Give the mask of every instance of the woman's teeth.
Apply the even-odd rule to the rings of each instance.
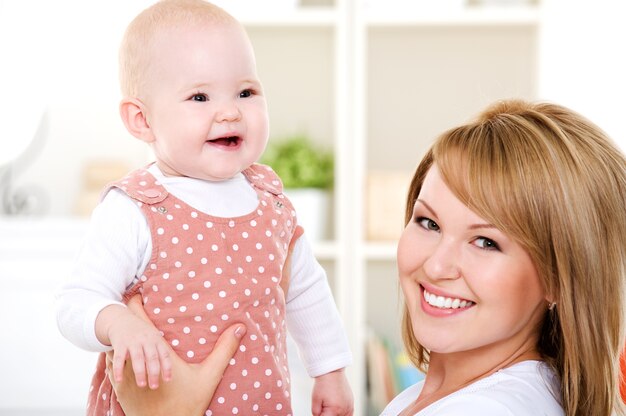
[[[424,291],[424,298],[426,302],[430,305],[438,308],[447,309],[452,309],[465,308],[474,305],[474,302],[460,299],[458,298],[452,298],[440,296],[437,296],[425,290]]]

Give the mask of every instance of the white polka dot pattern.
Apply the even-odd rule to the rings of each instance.
[[[290,415],[291,411],[286,343],[285,308],[283,292],[279,285],[281,273],[296,223],[290,201],[275,194],[280,191],[275,174],[264,166],[255,165],[244,172],[257,189],[260,202],[256,211],[238,218],[217,218],[198,212],[154,183],[152,175],[137,171],[127,179],[126,192],[144,202],[142,210],[148,219],[152,233],[154,254],[140,284],[146,312],[176,352],[188,362],[200,362],[205,358],[224,329],[237,322],[246,323],[247,333],[239,349],[231,361],[206,413],[215,415],[244,414]],[[119,406],[97,406],[92,415],[123,415]],[[151,205],[146,195],[166,195],[160,202]],[[107,383],[104,379],[100,390],[93,392],[98,394]],[[144,192],[157,187],[158,192]],[[90,396],[90,403],[98,401]]]

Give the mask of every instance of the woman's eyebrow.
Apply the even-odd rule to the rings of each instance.
[[[473,224],[468,227],[468,228],[473,230],[476,229],[498,229],[493,224],[487,223],[476,223],[478,224]]]
[[[468,226],[468,229],[472,230],[479,229],[497,229],[494,224],[488,223],[475,223],[477,224],[472,224]],[[421,199],[416,199],[416,203],[418,202],[422,204],[436,219],[437,215],[435,211],[428,203]]]
[[[418,202],[422,204],[434,217],[437,217],[437,215],[433,208],[427,203],[423,200],[419,199],[416,199],[416,203]]]

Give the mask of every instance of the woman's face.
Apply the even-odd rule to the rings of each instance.
[[[540,323],[548,305],[537,272],[529,256],[520,245],[480,217],[457,199],[444,182],[435,164],[427,174],[414,208],[412,219],[407,225],[398,244],[398,266],[400,279],[414,334],[419,343],[432,353],[486,352],[490,354],[512,354],[529,341],[536,345]]]

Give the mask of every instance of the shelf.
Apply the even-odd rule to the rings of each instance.
[[[420,10],[416,8],[407,10],[403,14],[394,9],[391,13],[387,10],[371,10],[365,12],[365,20],[367,25],[373,27],[400,26],[487,26],[536,25],[539,21],[539,13],[537,9],[532,7],[498,7],[482,8],[477,7],[457,10]]]
[[[311,242],[313,249],[314,254],[317,259],[323,261],[336,260],[338,251],[337,247],[337,243],[333,241],[320,241],[318,242]]]
[[[395,261],[396,258],[397,242],[366,242],[364,249],[364,253],[366,260],[374,260],[391,261]]]
[[[291,28],[306,27],[324,27],[333,28],[337,23],[337,13],[333,8],[327,7],[308,7],[291,10],[265,10],[261,11],[255,10],[249,10],[238,12],[233,10],[232,14],[236,17],[247,27],[261,28],[265,27],[272,28],[287,27]]]
[[[396,257],[397,242],[393,241],[387,242],[368,242],[363,245],[363,253],[365,260],[395,261]],[[322,241],[320,242],[312,242],[312,245],[315,256],[320,260],[336,260],[338,256],[338,244],[334,241]]]

